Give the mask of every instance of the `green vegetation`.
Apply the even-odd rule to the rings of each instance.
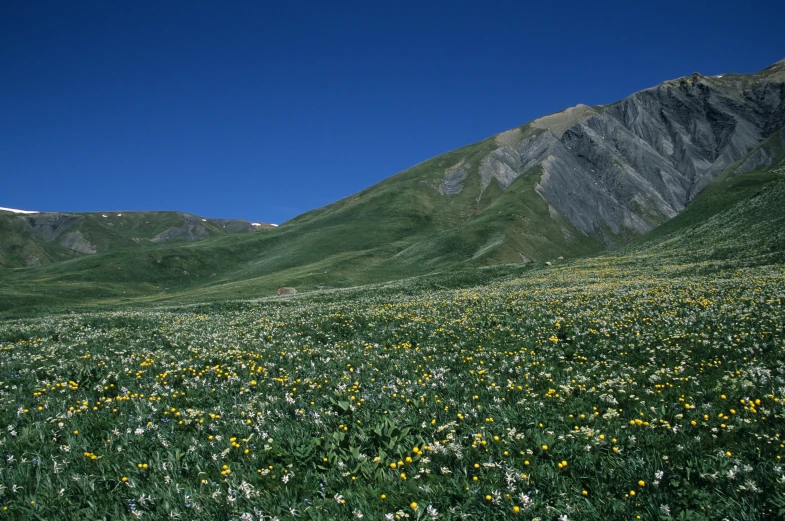
[[[147,253],[146,262],[165,265],[158,271],[123,272],[122,256],[102,254],[39,268],[65,296],[56,313],[35,307],[49,297],[30,280],[6,271],[3,290],[32,305],[27,312],[10,307],[0,326],[0,448],[5,463],[0,472],[0,516],[10,519],[356,519],[561,519],[772,519],[785,517],[784,425],[785,415],[785,221],[785,177],[781,169],[718,179],[682,214],[628,247],[591,258],[554,262],[456,268],[368,286],[314,291],[284,298],[251,298],[273,281],[273,275],[252,276],[285,265],[285,253],[253,260],[255,244],[307,239],[303,231],[217,238]],[[347,284],[358,276],[383,278],[393,272],[357,271],[357,267],[390,263],[365,250],[312,261],[327,270],[342,270]],[[210,271],[230,262],[236,278],[210,282]],[[326,213],[337,229],[359,216],[337,218],[341,209]],[[90,294],[96,301],[68,311],[69,301]],[[413,223],[389,208],[388,215],[404,229]],[[317,284],[318,273],[283,268]],[[442,236],[445,257],[458,239]],[[136,281],[146,273],[159,273],[143,288]],[[492,204],[504,214],[507,204],[502,193]],[[114,283],[83,284],[91,274]],[[412,268],[401,251],[398,269]],[[476,238],[493,247],[494,234]],[[165,284],[170,293],[150,296]],[[136,298],[118,299],[121,289]]]
[[[684,276],[691,266],[665,265],[656,271],[604,257],[547,271],[516,272],[513,267],[489,269],[490,284],[462,289],[433,290],[434,286],[468,283],[438,277],[280,299],[240,301],[179,307],[53,315],[6,321],[0,325],[0,389],[2,393],[0,444],[6,466],[0,475],[0,509],[12,519],[167,519],[173,517],[215,519],[348,519],[361,514],[371,520],[406,514],[411,518],[550,519],[623,519],[672,517],[695,519],[770,519],[785,516],[782,430],[785,401],[783,377],[785,271],[778,265]]]

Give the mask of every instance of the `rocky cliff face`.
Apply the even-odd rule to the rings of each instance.
[[[608,246],[614,243],[614,236],[645,233],[680,212],[713,180],[736,162],[735,173],[739,174],[771,164],[775,154],[765,148],[757,148],[764,140],[785,127],[785,64],[784,60],[754,75],[729,75],[709,77],[698,74],[670,81],[634,94],[616,104],[593,108],[582,105],[534,121],[525,127],[526,131],[509,131],[497,136],[496,143],[500,145],[479,163],[479,180],[481,194],[495,179],[502,191],[530,169],[540,165],[543,173],[535,188],[550,207],[584,233],[597,238]],[[464,168],[455,167],[446,173],[439,192],[444,195],[456,195],[468,181]],[[780,141],[785,140],[785,132],[780,132]]]

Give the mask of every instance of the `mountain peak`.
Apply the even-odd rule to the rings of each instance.
[[[553,132],[557,137],[561,138],[567,129],[578,123],[585,120],[598,113],[595,109],[583,104],[579,104],[562,111],[541,117],[531,122],[531,125],[537,128]]]

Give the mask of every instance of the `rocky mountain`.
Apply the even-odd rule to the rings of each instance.
[[[535,189],[549,205],[551,211],[563,217],[584,234],[595,237],[607,246],[615,244],[619,235],[644,233],[679,213],[712,181],[732,165],[736,175],[771,164],[785,145],[785,61],[781,61],[755,75],[748,76],[731,74],[709,77],[698,74],[664,83],[637,93],[615,104],[593,108],[581,105],[535,120],[528,125],[496,136],[495,140],[500,146],[481,159],[473,182],[479,182],[481,193],[495,180],[504,191],[519,177],[537,166],[542,170]],[[451,197],[459,193],[470,176],[461,163],[446,169],[440,192]],[[765,147],[758,146],[775,133],[780,141]]]

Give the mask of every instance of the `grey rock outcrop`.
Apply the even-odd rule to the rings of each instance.
[[[733,171],[733,175],[739,175],[750,172],[764,166],[768,166],[773,162],[773,158],[771,154],[763,148],[759,148],[754,152],[748,155],[746,159]]]
[[[733,75],[706,77],[698,74],[666,82],[634,94],[610,106],[593,108],[582,105],[532,121],[528,138],[514,143],[511,131],[504,133],[507,139],[495,141],[501,146],[482,159],[479,166],[479,181],[481,193],[495,179],[504,190],[520,176],[535,166],[540,166],[543,172],[535,189],[552,208],[585,234],[595,236],[607,245],[614,244],[611,235],[642,234],[679,213],[713,180],[731,165],[743,159],[735,173],[742,174],[772,163],[772,155],[762,148],[754,150],[761,142],[785,125],[785,64],[784,60],[755,75]],[[450,179],[448,174],[441,193]]]
[[[79,230],[73,231],[66,234],[58,241],[62,246],[81,253],[88,254],[93,254],[97,252],[96,247],[87,240]]]
[[[462,191],[464,186],[463,184],[468,175],[469,166],[465,165],[463,161],[449,168],[445,172],[445,176],[439,188],[439,192],[443,195],[457,195]]]
[[[13,222],[16,227],[34,237],[50,241],[58,237],[69,228],[81,221],[82,217],[70,214],[52,213],[39,213],[16,218]]]

